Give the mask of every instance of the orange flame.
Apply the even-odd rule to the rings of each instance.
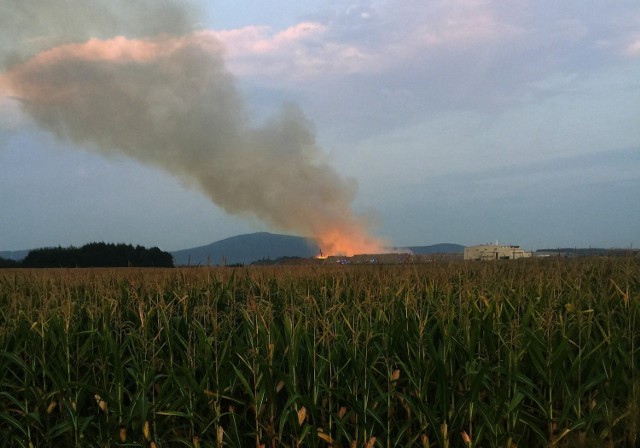
[[[337,229],[333,228],[315,236],[324,257],[333,255],[350,256],[361,254],[374,254],[386,252],[383,241],[372,237],[359,229]]]

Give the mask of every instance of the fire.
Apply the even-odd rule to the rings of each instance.
[[[349,232],[341,229],[332,229],[320,235],[315,236],[322,251],[317,258],[326,258],[333,255],[346,256],[351,256],[361,254],[373,254],[385,252],[383,241],[372,237],[358,229],[353,229]]]

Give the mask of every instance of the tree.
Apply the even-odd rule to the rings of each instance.
[[[135,247],[129,244],[98,243],[94,242],[78,248],[72,246],[68,248],[43,248],[30,251],[22,263],[26,267],[173,267],[173,259],[170,253],[162,251],[156,247],[148,249],[139,245]]]

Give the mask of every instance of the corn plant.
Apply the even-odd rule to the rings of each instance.
[[[492,263],[444,261],[414,265],[336,266],[332,265],[169,269],[0,269],[0,446],[277,447],[488,447],[545,446],[556,447],[637,446],[640,421],[640,328],[640,261],[636,258],[589,258],[572,260],[534,259]]]

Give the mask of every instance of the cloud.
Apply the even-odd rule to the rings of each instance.
[[[361,49],[355,46],[330,40],[328,26],[315,22],[304,22],[279,31],[267,26],[252,26],[239,29],[210,32],[225,44],[230,70],[240,76],[261,78],[267,75],[273,79],[306,80],[320,76],[341,76],[345,74],[361,71],[363,64],[371,58]]]
[[[479,47],[498,40],[515,37],[521,32],[517,27],[500,21],[483,2],[479,2],[470,10],[458,4],[445,2],[437,8],[398,8],[407,15],[398,16],[395,5],[387,4],[377,9],[368,8],[365,12],[352,6],[344,11],[345,17],[325,17],[323,21],[303,22],[283,30],[275,30],[267,26],[252,26],[232,30],[218,31],[214,33],[227,46],[229,65],[232,70],[242,76],[259,78],[267,75],[277,82],[324,79],[354,74],[372,74],[394,70],[429,58],[431,54],[443,51],[463,51]],[[421,10],[438,13],[435,19]],[[357,29],[358,33],[352,33],[351,29]],[[389,14],[395,19],[390,21]]]
[[[400,3],[388,1],[357,1],[318,13],[299,24],[280,31],[264,25],[216,32],[228,49],[228,63],[231,70],[255,85],[279,89],[311,90],[320,86],[321,90],[355,76],[361,84],[376,85],[389,89],[409,89],[423,101],[456,107],[460,104],[506,104],[529,97],[528,86],[559,73],[594,73],[620,56],[620,43],[634,26],[640,11],[628,2],[591,8],[578,1],[569,1],[563,8],[550,1],[536,2],[525,0],[504,3],[474,0],[441,0],[425,3],[418,0],[408,0]],[[626,54],[634,56],[638,53],[636,36],[632,43],[626,43]]]
[[[252,26],[239,29],[213,32],[218,39],[225,43],[230,50],[232,54],[244,55],[243,54],[257,55],[277,52],[293,48],[300,44],[301,42],[313,40],[325,33],[326,27],[318,23],[310,22],[304,22],[275,33],[269,26]]]
[[[640,56],[640,37],[639,37],[629,44],[628,45],[625,52],[626,54],[632,57],[636,57]]]
[[[453,8],[445,13],[437,20],[421,25],[417,25],[413,34],[423,37],[416,42],[423,44],[417,46],[416,50],[433,47],[442,47],[455,50],[473,48],[503,39],[516,37],[522,34],[522,30],[516,26],[502,21],[488,8],[484,6],[462,11],[457,8]]]

